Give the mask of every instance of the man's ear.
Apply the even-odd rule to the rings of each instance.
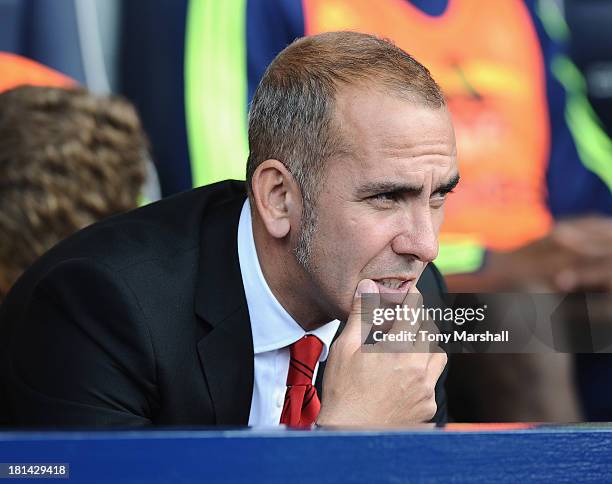
[[[291,220],[295,218],[296,209],[301,214],[301,192],[295,180],[283,163],[274,159],[268,159],[260,164],[255,171],[252,178],[252,185],[253,197],[259,214],[268,233],[275,238],[284,238],[289,234],[291,227]]]

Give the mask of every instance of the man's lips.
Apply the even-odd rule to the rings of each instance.
[[[386,277],[384,278],[372,279],[376,284],[378,288],[380,294],[404,294],[410,290],[416,279],[413,275],[412,277]]]

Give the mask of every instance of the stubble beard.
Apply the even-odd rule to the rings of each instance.
[[[317,214],[315,209],[311,206],[310,202],[305,202],[304,208],[297,244],[294,250],[294,252],[298,263],[311,277],[315,271],[312,259],[312,250],[315,231],[317,224]]]
[[[315,245],[315,233],[318,223],[318,213],[314,207],[305,205],[296,247],[293,249],[297,262],[304,270],[307,277],[314,286],[321,288],[320,271],[314,256],[313,249]],[[321,315],[321,325],[336,318],[333,314],[337,314],[339,310],[331,309],[329,305],[330,301],[327,301],[327,306],[321,306],[317,303],[322,303],[321,292],[316,304]]]
[[[348,313],[331,298],[329,293],[324,297],[325,293],[320,264],[316,257],[316,230],[318,226],[318,212],[316,206],[309,202],[305,202],[296,246],[293,250],[297,262],[304,270],[304,272],[314,286],[319,288],[319,296],[316,302],[324,305],[318,306],[324,317],[324,322],[328,322],[334,319],[346,319]]]

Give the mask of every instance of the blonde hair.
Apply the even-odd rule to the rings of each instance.
[[[8,288],[21,273],[39,256],[62,239],[81,228],[105,217],[136,207],[145,176],[148,143],[135,110],[127,101],[117,97],[97,97],[82,89],[70,89],[24,86],[0,94],[0,300],[2,288]]]

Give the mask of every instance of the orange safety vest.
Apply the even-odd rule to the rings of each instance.
[[[7,52],[0,52],[0,92],[14,88],[21,85],[31,85],[51,87],[74,87],[78,84],[74,80],[64,75],[57,71],[29,59]]]
[[[427,67],[444,92],[452,115],[456,133],[461,182],[458,188],[448,201],[441,242],[457,242],[468,239],[488,248],[502,250],[514,248],[546,234],[550,229],[552,217],[546,206],[546,171],[550,146],[550,130],[545,82],[544,61],[537,35],[527,9],[521,0],[450,0],[445,13],[437,18],[429,16],[405,0],[303,0],[306,35],[335,30],[355,30],[389,38]]]

